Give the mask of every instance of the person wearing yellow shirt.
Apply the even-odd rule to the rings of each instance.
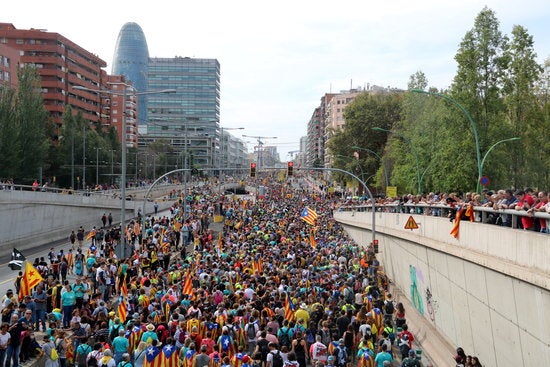
[[[307,310],[307,305],[303,302],[302,301],[298,310],[296,310],[294,315],[297,320],[300,319],[301,319],[304,321],[304,325],[307,326],[309,322],[310,318],[309,312]]]

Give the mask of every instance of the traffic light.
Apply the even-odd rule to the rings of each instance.
[[[291,161],[290,160],[287,164],[287,175],[288,177],[292,177],[293,175],[293,162]]]
[[[250,165],[250,177],[256,177],[256,163],[252,162]]]

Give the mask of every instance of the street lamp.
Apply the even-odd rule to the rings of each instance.
[[[356,149],[368,152],[375,156],[380,162],[382,164],[384,171],[385,178],[386,188],[389,186],[389,182],[388,178],[387,169],[385,163],[380,155],[374,151],[367,148],[365,148],[357,146],[352,146],[353,149]]]
[[[427,170],[427,167],[423,174],[420,173],[420,168],[419,157],[412,143],[408,138],[401,134],[394,131],[378,127],[373,127],[372,130],[385,132],[392,133],[398,136],[409,145],[411,151],[415,158],[417,173],[418,194],[422,194],[422,179]]]
[[[99,150],[103,150],[102,149],[101,147],[96,147],[96,186],[99,185],[99,159],[98,161],[99,156],[98,154]]]
[[[436,92],[426,91],[419,89],[410,89],[411,92],[432,95],[445,99],[453,104],[465,115],[471,126],[473,131],[475,141],[477,162],[478,170],[478,177],[476,187],[476,192],[480,194],[480,181],[483,174],[483,169],[481,159],[481,153],[479,139],[478,135],[477,126],[473,119],[467,110],[459,103],[455,100],[449,96]]]
[[[127,148],[126,139],[126,119],[127,115],[126,106],[126,100],[128,87],[132,90],[134,95],[142,95],[166,93],[175,93],[176,89],[168,89],[153,91],[137,92],[135,88],[129,84],[125,83],[121,83],[123,86],[122,93],[114,90],[101,90],[88,88],[81,86],[73,86],[73,89],[86,91],[100,94],[104,94],[122,96],[122,127],[121,156],[121,204],[121,228],[122,250],[122,258],[125,258],[126,254],[126,243],[125,226],[126,196],[126,146]]]
[[[513,138],[504,139],[497,142],[492,145],[487,151],[484,155],[481,161],[481,168],[483,171],[483,167],[486,159],[488,155],[492,150],[494,148],[499,144],[506,142],[520,140],[520,138],[518,137],[511,137]]]

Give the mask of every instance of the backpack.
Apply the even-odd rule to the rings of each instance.
[[[176,333],[178,325],[178,322],[174,321],[171,321],[170,326],[170,336],[174,337]]]
[[[87,367],[87,356],[92,350],[92,348],[87,344],[80,344],[77,349],[76,352],[78,355],[77,361],[76,365],[79,367]]]
[[[260,339],[257,343],[258,346],[262,356],[261,360],[266,362],[267,356],[270,352],[269,345],[269,341],[268,343],[267,339]]]
[[[256,338],[257,331],[256,328],[256,324],[254,323],[248,323],[247,326],[247,335],[249,340],[255,340]]]
[[[348,361],[347,362],[348,357],[347,352],[345,346],[344,348],[340,347],[336,347],[334,351],[334,354],[336,362],[335,365],[339,367],[345,366],[346,365]]]
[[[345,287],[344,294],[346,303],[353,304],[354,304],[354,293],[351,287],[347,287],[346,289]]]
[[[98,363],[97,358],[98,352],[96,352],[94,356],[93,352],[94,354],[93,350],[90,355],[90,357],[87,362],[87,367],[98,367]]]
[[[386,300],[384,304],[384,310],[386,315],[392,315],[394,312],[394,308],[393,301],[387,300]]]
[[[50,359],[53,361],[57,361],[59,357],[55,346],[52,349],[51,347],[50,355]]]
[[[306,341],[308,344],[312,344],[315,343],[315,337],[311,329],[306,329],[305,333],[306,337]]]
[[[289,347],[291,345],[291,341],[289,333],[290,328],[287,328],[286,332],[285,330],[284,332],[282,328],[281,330],[281,334],[278,337],[279,345],[281,346],[285,346]]]
[[[279,351],[275,351],[277,352],[270,352],[270,353],[272,356],[272,362],[271,366],[274,367],[282,367],[284,363],[282,356],[281,356]]]
[[[121,326],[123,325],[121,324],[116,325],[118,326],[113,326],[109,334],[109,338],[111,342],[113,341],[115,337],[117,337]]]

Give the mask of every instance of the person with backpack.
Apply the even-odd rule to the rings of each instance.
[[[76,367],[88,367],[87,363],[87,359],[88,355],[92,350],[92,348],[88,343],[87,345],[88,339],[87,335],[86,337],[82,338],[80,343],[76,349],[75,362]]]
[[[269,352],[266,358],[266,362],[265,367],[283,367],[284,361],[280,351],[276,349],[278,345],[272,342],[268,344],[269,350]]]
[[[384,308],[383,306],[384,314],[384,321],[387,323],[393,324],[393,315],[395,311],[394,301],[393,301],[391,293],[388,293],[384,302]]]
[[[118,330],[118,336],[114,338],[112,342],[112,346],[114,354],[115,363],[118,364],[123,361],[123,355],[129,352],[129,340],[125,336],[125,331],[123,327]]]
[[[293,336],[293,332],[292,328],[289,327],[289,323],[288,320],[284,320],[283,325],[278,331],[277,335],[279,346],[280,347],[285,346],[290,349]]]
[[[248,355],[252,355],[256,347],[257,337],[257,332],[259,331],[259,327],[257,323],[255,322],[255,318],[252,316],[250,316],[249,321],[249,323],[245,325],[245,334],[247,335]]]
[[[56,352],[54,352],[52,356],[52,350],[55,350],[55,346],[53,342],[51,340],[49,335],[45,335],[44,338],[44,343],[42,346],[42,354],[45,358],[45,367],[59,367],[59,359]]]
[[[257,341],[256,346],[254,353],[261,353],[261,360],[264,367],[267,361],[267,357],[270,351],[269,346],[269,342],[266,338],[267,334],[265,330],[262,330],[260,336]]]
[[[296,359],[298,362],[300,367],[306,367],[307,361],[309,358],[309,354],[306,341],[303,337],[302,332],[298,331],[295,334],[295,338],[291,344],[291,351],[296,355]]]
[[[335,358],[335,366],[338,367],[346,367],[347,365],[349,360],[349,356],[346,348],[344,339],[342,338],[340,339],[339,340],[338,345],[335,349],[334,347],[333,355]]]

